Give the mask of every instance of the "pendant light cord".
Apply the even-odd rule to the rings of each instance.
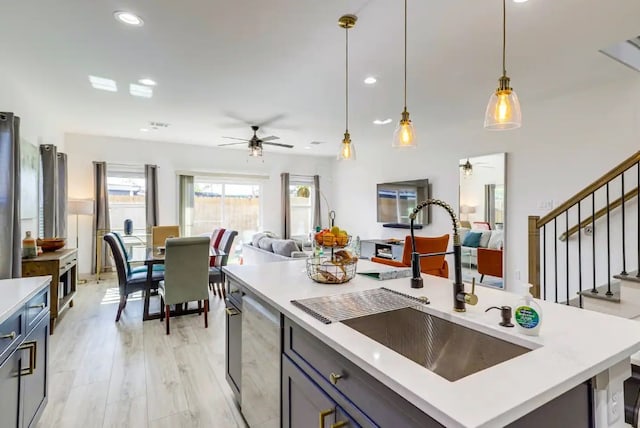
[[[506,0],[503,0],[503,49],[502,54],[503,76],[506,76],[506,22]]]
[[[348,33],[349,29],[347,25],[345,28],[346,34],[346,47],[345,70],[345,129],[348,133],[348,126],[349,104],[349,78],[348,80],[349,72],[349,64]]]
[[[406,112],[407,106],[407,49],[407,0],[405,0],[404,4],[405,8],[404,13],[404,109]]]

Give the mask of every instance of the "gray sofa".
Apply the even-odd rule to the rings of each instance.
[[[298,258],[307,258],[311,253],[310,248],[306,248],[302,242],[292,239],[284,239],[278,238],[275,234],[267,232],[262,232],[254,235],[250,243],[243,244],[242,252],[243,258],[243,264],[252,265],[274,262],[287,261]]]

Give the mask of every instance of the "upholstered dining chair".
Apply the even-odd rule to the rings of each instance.
[[[416,247],[416,251],[421,254],[446,252],[449,239],[449,234],[438,237],[415,237]],[[438,256],[422,257],[420,261],[421,272],[432,275],[448,278],[448,265],[444,255]],[[411,267],[411,255],[412,249],[410,236],[408,234],[405,240],[402,261],[393,260],[377,257],[372,257],[371,261],[397,267]]]
[[[116,268],[117,273],[120,299],[116,319],[115,321],[118,322],[125,307],[127,302],[128,296],[132,293],[140,291],[145,291],[147,279],[147,273],[146,269],[140,272],[132,272],[128,262],[126,253],[124,250],[124,246],[120,245],[118,238],[115,233],[111,232],[104,235],[104,239],[108,244],[111,250]],[[154,271],[152,275],[152,285],[154,289],[163,278],[163,272]]]
[[[169,226],[153,226],[151,230],[151,236],[152,246],[155,248],[164,246],[166,239],[171,238],[180,237],[180,231],[178,225],[171,225]]]
[[[158,290],[161,300],[161,308],[164,308],[164,312],[161,316],[161,322],[166,316],[166,333],[170,334],[170,306],[195,301],[199,303],[204,300],[204,316],[205,328],[208,327],[209,296],[208,281],[208,261],[210,240],[206,237],[186,237],[184,238],[170,238],[166,240],[165,257],[165,267],[164,280],[159,283]]]
[[[209,284],[214,294],[221,298],[225,298],[224,281],[222,267],[227,265],[228,260],[234,240],[238,233],[237,231],[222,228],[218,228],[212,233],[210,242],[211,248],[215,250],[217,249],[222,251],[226,254],[223,256],[210,256],[209,279]]]

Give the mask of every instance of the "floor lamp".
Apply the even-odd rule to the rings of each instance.
[[[79,216],[84,215],[88,216],[92,216],[94,212],[94,201],[90,199],[70,199],[68,202],[68,215],[75,215],[76,219],[76,248],[79,254]],[[86,283],[88,280],[81,280],[76,278],[78,283]],[[76,268],[76,272],[80,271]]]

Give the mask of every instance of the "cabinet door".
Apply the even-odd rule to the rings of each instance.
[[[339,407],[328,395],[287,357],[282,356],[282,427],[287,428],[305,428],[318,426],[322,428],[329,428],[333,426],[355,428],[359,427],[344,410]]]
[[[35,352],[35,363],[31,374],[23,373],[22,378],[23,400],[23,427],[34,427],[38,421],[39,417],[47,402],[48,369],[49,335],[49,316],[45,316],[31,332],[27,337],[23,344],[22,357],[22,362],[23,370],[29,367],[30,361],[30,352]]]
[[[21,413],[20,400],[20,362],[21,351],[15,350],[5,361],[0,367],[0,428],[16,428],[20,426],[20,417]]]
[[[242,335],[242,313],[229,302],[227,306],[226,321],[226,378],[238,400],[240,401],[241,371],[241,357],[242,349],[241,345]]]

